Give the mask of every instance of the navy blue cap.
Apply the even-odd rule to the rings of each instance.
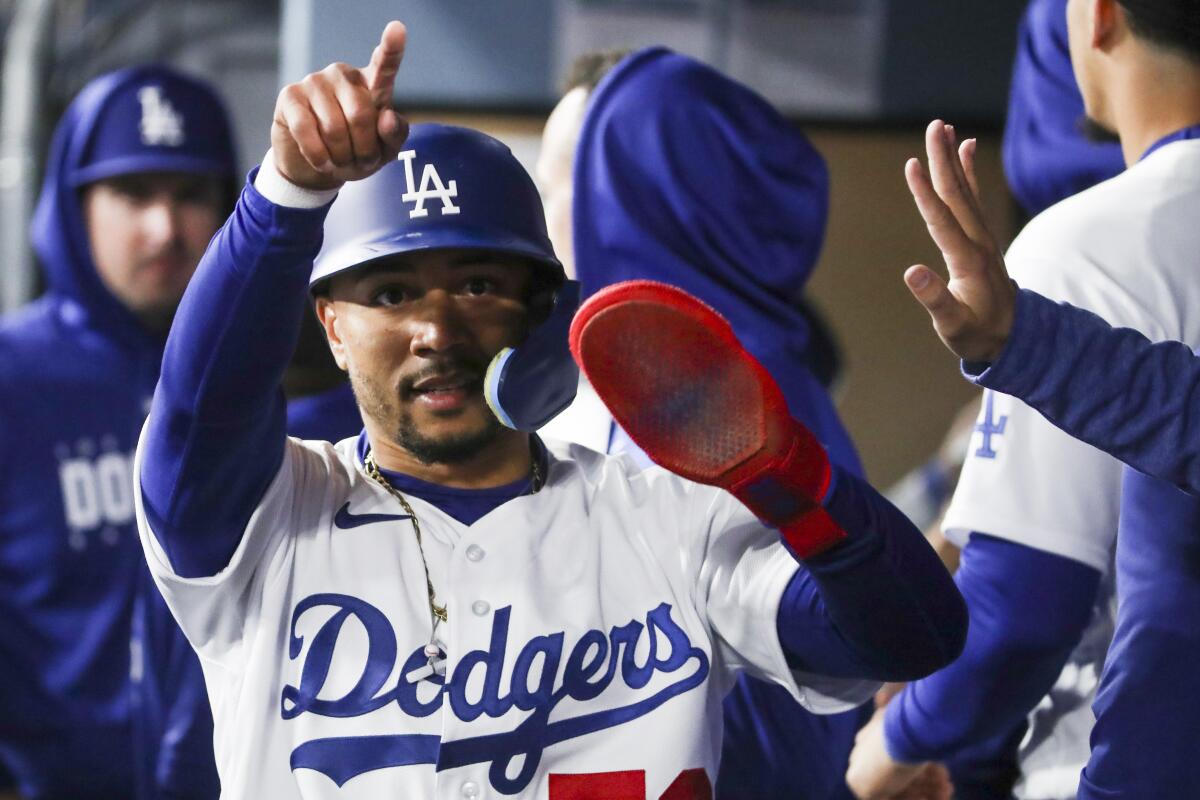
[[[120,175],[160,171],[228,175],[235,170],[235,158],[228,116],[222,103],[212,88],[169,67],[158,65],[148,65],[117,71],[92,82],[81,94],[98,93],[106,96],[89,137],[84,141],[69,177],[70,182],[77,186]]]

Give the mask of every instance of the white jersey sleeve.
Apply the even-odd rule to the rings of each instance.
[[[983,533],[1083,563],[1101,572],[1107,569],[1116,532],[1120,498],[1121,465],[1107,455],[1062,433],[1027,405],[1006,395],[986,391],[959,481],[943,524],[947,537],[962,547],[972,532]]]

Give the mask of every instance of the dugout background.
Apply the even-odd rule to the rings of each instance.
[[[480,127],[508,142],[528,166],[536,156],[540,131],[566,64],[584,49],[664,43],[708,61],[757,88],[797,120],[829,162],[832,190],[831,217],[825,248],[809,292],[839,338],[846,364],[837,402],[874,482],[885,486],[934,452],[953,413],[973,395],[900,280],[912,262],[940,263],[903,184],[904,159],[921,153],[923,125],[936,115],[954,120],[963,136],[979,135],[980,181],[995,228],[1011,238],[1013,214],[999,162],[999,143],[1016,28],[1024,0],[439,0],[115,0],[0,0],[0,25],[5,31],[0,171],[0,308],[11,308],[35,295],[40,285],[25,233],[50,131],[67,100],[92,76],[125,63],[166,60],[213,80],[226,94],[239,134],[239,153],[247,170],[265,153],[271,108],[279,85],[331,60],[354,61],[373,46],[383,21],[397,16],[409,25],[412,43],[398,85],[398,102],[417,119],[437,119]],[[23,118],[13,114],[19,92],[32,93]]]

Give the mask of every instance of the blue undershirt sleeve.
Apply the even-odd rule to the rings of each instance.
[[[827,552],[804,561],[785,590],[777,617],[777,633],[790,665],[796,669],[833,676],[904,682],[925,676],[955,660],[967,637],[967,610],[953,580],[923,536],[903,514],[864,481],[834,465],[834,479],[825,501],[826,510],[848,534],[847,539]]]
[[[184,578],[215,575],[229,563],[249,519],[281,464],[285,441],[286,407],[279,384],[308,309],[307,284],[312,262],[320,247],[326,206],[310,210],[275,206],[253,187],[254,172],[231,216],[212,240],[184,296],[168,337],[162,368],[144,438],[139,480],[147,519],[176,573]]]
[[[981,386],[1018,397],[1070,435],[1107,452],[1136,469],[1194,493],[1200,493],[1200,358],[1181,342],[1152,343],[1137,330],[1111,327],[1105,320],[1086,310],[1052,301],[1028,290],[1019,290],[1012,332],[1002,355],[991,365],[963,362],[964,375]]]
[[[964,550],[956,579],[970,611],[970,629],[962,656],[948,667],[927,678],[908,685],[889,705],[885,713],[885,735],[892,758],[905,763],[951,759],[964,749],[1014,729],[1051,688],[1091,618],[1101,576],[1098,571],[1077,561],[990,536],[973,532]]]

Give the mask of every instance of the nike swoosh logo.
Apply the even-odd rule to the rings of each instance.
[[[352,514],[349,510],[350,503],[347,501],[338,511],[333,519],[335,527],[343,529],[351,529],[359,526],[381,522],[409,520],[411,516],[407,514]]]

